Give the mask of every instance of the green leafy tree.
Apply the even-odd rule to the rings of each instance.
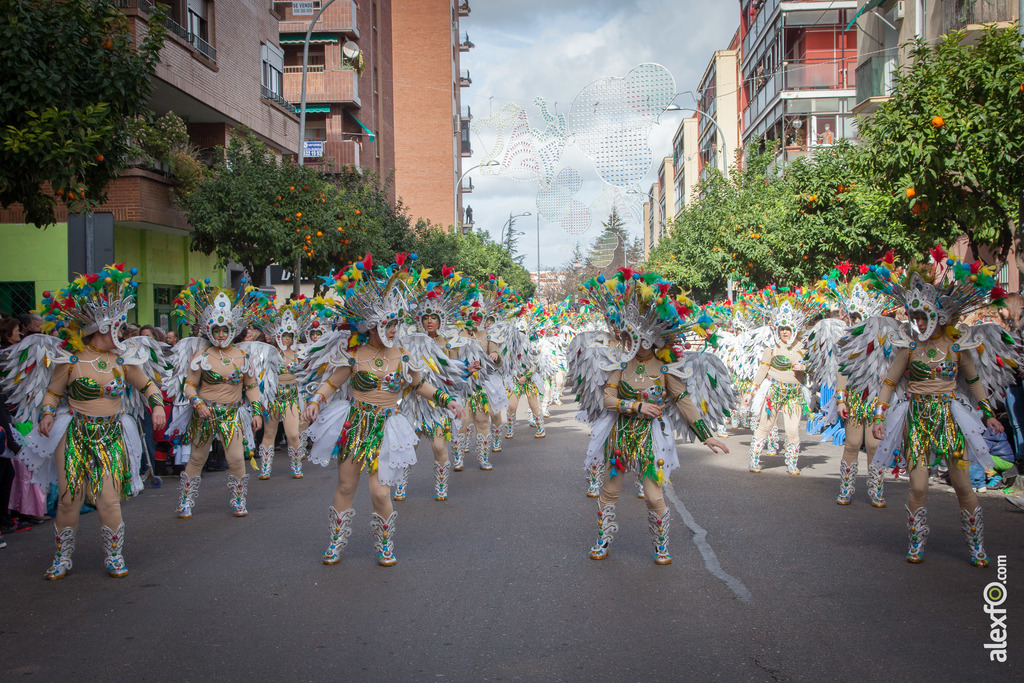
[[[25,208],[27,220],[40,227],[55,223],[56,196],[66,201],[72,212],[101,204],[108,184],[124,166],[129,143],[126,129],[131,118],[145,113],[153,76],[165,35],[161,10],[155,10],[148,30],[140,29],[140,42],[135,44],[128,21],[114,3],[85,0],[0,0],[0,61],[5,67],[0,93],[0,204],[8,206],[19,201]]]
[[[290,185],[285,185],[286,175],[270,150],[250,132],[244,130],[229,141],[220,160],[191,194],[184,198],[181,203],[193,228],[191,249],[207,254],[216,254],[222,266],[232,259],[244,267],[254,284],[263,284],[265,270],[270,264],[286,261],[294,254],[295,245],[304,241],[288,227],[291,221],[284,220],[297,204],[290,200],[285,202]]]
[[[997,256],[1005,255],[1011,244],[1017,243],[1018,263],[1023,258],[1018,231],[1018,199],[1024,183],[1024,54],[1016,28],[1001,31],[993,27],[984,32],[976,46],[964,45],[962,32],[951,33],[933,45],[919,40],[911,49],[913,63],[899,73],[891,99],[860,124],[860,135],[869,147],[879,186],[892,194],[902,205],[901,215],[910,230],[923,223],[925,230],[950,239],[964,233],[974,246],[988,245]]]
[[[490,274],[499,276],[522,296],[527,298],[533,295],[535,288],[528,271],[511,258],[505,248],[483,231],[464,235],[425,223],[419,223],[417,227],[418,236],[411,244],[413,248],[408,250],[417,254],[420,264],[439,276],[442,266],[446,264],[477,281],[485,281]]]

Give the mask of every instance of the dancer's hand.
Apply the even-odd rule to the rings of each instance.
[[[641,415],[649,419],[653,419],[661,417],[662,413],[661,407],[652,403],[642,403],[640,410]]]
[[[726,454],[730,452],[726,444],[722,441],[716,438],[711,438],[703,443],[710,448],[713,452],[717,453],[721,452]]]
[[[38,428],[39,433],[44,437],[49,437],[52,428],[54,423],[54,417],[48,414],[43,416],[39,423]]]
[[[259,431],[262,426],[263,422],[262,415],[254,415],[252,421],[252,429],[254,432]]]
[[[885,432],[885,427],[884,423],[878,423],[872,426],[872,434],[874,438],[880,441],[884,438]]]
[[[448,408],[451,412],[455,420],[461,420],[464,412],[461,405],[453,402]]]
[[[801,372],[805,371],[805,365],[799,362],[792,364],[792,368],[794,372]]]
[[[166,413],[162,405],[152,409],[153,428],[157,431],[164,429],[167,423]]]
[[[492,352],[488,354],[488,355],[491,360],[496,363],[498,362],[499,358],[498,354],[496,352]]]
[[[319,404],[316,402],[308,402],[302,412],[302,419],[309,424],[311,424],[315,421],[319,411]]]
[[[478,361],[472,361],[468,366],[468,370],[471,372],[476,372],[480,370],[482,366],[481,362],[477,360]]]
[[[194,409],[195,413],[202,419],[209,419],[213,416],[208,406],[205,403],[199,402]]]
[[[1004,427],[998,419],[994,417],[989,417],[985,422],[986,425],[996,433],[1000,434],[1004,433]]]
[[[837,412],[842,418],[846,419],[849,413],[847,404],[840,400],[837,404]]]

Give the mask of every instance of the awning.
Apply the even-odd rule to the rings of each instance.
[[[307,104],[306,109],[305,108],[306,113],[330,113],[331,109],[330,105],[311,105]],[[294,105],[297,112],[300,107],[300,103],[295,103]]]
[[[338,34],[334,33],[315,32],[310,35],[310,44],[340,43]],[[283,45],[303,45],[305,42],[305,33],[299,34],[282,34],[279,38],[279,43]]]
[[[860,16],[866,12],[882,5],[887,0],[867,0],[867,2],[858,10],[849,23],[846,28],[847,31],[853,27]],[[281,42],[284,42],[283,38]]]
[[[375,134],[368,128],[353,114],[350,109],[344,109],[368,135],[369,142],[375,142]]]

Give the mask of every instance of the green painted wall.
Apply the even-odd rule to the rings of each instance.
[[[137,324],[155,324],[154,315],[154,286],[183,287],[193,278],[198,279],[210,277],[220,281],[224,272],[216,267],[216,257],[189,251],[189,237],[115,225],[114,240],[115,260],[129,268],[134,267],[139,270],[138,300],[134,312]],[[59,224],[42,230],[26,225],[0,225],[0,252],[6,256],[4,267],[0,271],[0,282],[35,281],[36,304],[41,300],[43,291],[61,288],[67,284],[67,224]]]
[[[35,282],[35,303],[39,305],[44,291],[58,289],[67,284],[67,262],[68,256],[66,223],[60,223],[41,230],[32,225],[14,224],[0,224],[0,252],[4,257],[4,263],[0,271],[0,282]]]

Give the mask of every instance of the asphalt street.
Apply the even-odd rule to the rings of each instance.
[[[396,567],[378,567],[369,528],[371,506],[365,482],[356,498],[354,533],[339,565],[325,567],[319,558],[328,540],[327,513],[337,477],[334,469],[307,465],[305,479],[293,480],[280,453],[271,481],[250,480],[248,518],[230,516],[225,472],[205,475],[193,520],[176,519],[176,479],[125,503],[127,578],[111,579],[105,573],[96,514],[82,516],[73,571],[58,583],[42,580],[53,553],[52,526],[8,536],[9,547],[0,552],[0,680],[209,681],[229,680],[348,681],[440,680],[469,681],[852,681],[1021,680],[1024,658],[1024,516],[995,494],[983,494],[989,569],[970,566],[953,494],[933,484],[929,498],[930,535],[923,565],[906,563],[905,482],[886,482],[887,509],[871,508],[861,474],[853,505],[837,506],[839,448],[805,436],[801,477],[787,476],[781,457],[763,459],[763,474],[746,472],[749,431],[737,430],[726,440],[733,453],[718,456],[702,446],[680,445],[682,465],[672,476],[671,566],[653,565],[644,504],[626,489],[618,507],[619,532],[606,561],[591,561],[586,553],[596,538],[596,501],[586,498],[582,460],[589,434],[568,406],[553,408],[546,439],[535,440],[524,419],[488,473],[471,464],[452,477],[448,502],[433,501],[430,447],[421,443],[407,501],[397,502]],[[990,616],[983,611],[985,585],[997,579],[996,557],[1004,556],[1010,644],[1007,663],[989,662]]]

